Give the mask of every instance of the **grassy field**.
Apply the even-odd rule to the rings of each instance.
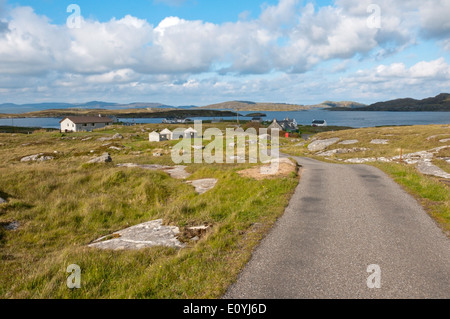
[[[450,144],[442,141],[450,138],[450,125],[428,125],[422,126],[388,127],[353,129],[325,132],[314,135],[314,139],[327,139],[337,137],[343,140],[359,140],[357,144],[347,145],[334,144],[325,150],[331,150],[341,148],[366,148],[370,150],[353,153],[332,155],[325,158],[316,155],[308,150],[309,141],[300,144],[298,140],[281,139],[282,152],[293,155],[311,157],[319,160],[340,163],[350,158],[393,157],[402,154],[412,153],[432,149]],[[376,162],[367,164],[376,166],[388,174],[407,191],[417,198],[429,213],[441,226],[444,231],[450,234],[450,184],[448,180],[424,175],[419,172],[414,165],[396,162],[386,163]],[[441,158],[450,158],[450,148],[446,148],[437,153],[432,162],[450,174],[450,164]],[[377,145],[369,143],[374,139],[388,139],[388,145]]]
[[[253,165],[247,164],[189,164],[190,180],[202,178],[216,178],[220,181],[214,189],[199,196],[193,187],[171,177],[163,172],[121,168],[115,166],[120,163],[171,164],[170,156],[153,157],[152,153],[156,148],[168,151],[177,142],[148,143],[148,132],[166,127],[162,125],[141,125],[132,127],[118,127],[91,133],[62,134],[58,132],[37,131],[32,134],[0,134],[0,196],[8,201],[0,206],[0,298],[217,298],[223,295],[250,257],[251,251],[284,210],[298,182],[297,175],[261,180],[240,177],[237,172]],[[197,242],[188,244],[185,249],[153,248],[136,251],[102,251],[86,247],[90,242],[100,237],[130,226],[160,218],[167,224],[181,227],[208,224],[213,226],[209,232]],[[66,267],[77,263],[82,269],[82,289],[68,290]],[[89,165],[85,164],[93,155],[101,155],[105,150],[111,154],[114,163]],[[22,157],[42,153],[55,157],[52,161],[24,163],[19,161]],[[109,137],[120,132],[125,139],[106,142],[98,141],[99,137]],[[20,227],[13,232],[2,227],[14,221],[19,222]],[[124,147],[121,151],[110,150],[110,146]]]
[[[370,150],[356,153],[342,154],[336,154],[330,158],[338,161],[356,157],[362,158],[377,157],[392,157],[400,155],[400,153],[405,154],[432,149],[438,147],[450,144],[439,141],[450,138],[450,127],[447,125],[428,125],[426,126],[383,127],[373,128],[348,129],[328,131],[313,136],[318,139],[327,139],[336,137],[342,140],[358,140],[358,143],[350,145],[342,145],[337,143],[327,148],[329,150],[344,148],[369,148]],[[309,152],[307,148],[309,141],[302,147],[297,147],[298,141],[285,140],[285,145],[282,151],[288,152],[294,155],[301,155],[314,156],[314,152]],[[388,140],[388,145],[378,145],[369,143],[375,139],[383,139]],[[441,151],[438,155],[443,157],[450,156],[450,150],[446,149]]]

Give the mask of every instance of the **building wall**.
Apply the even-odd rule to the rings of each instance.
[[[161,137],[160,134],[156,133],[157,134],[150,133],[149,136],[149,141],[152,142],[157,142],[161,141]]]
[[[76,132],[76,126],[73,122],[68,119],[66,119],[62,122],[61,123],[61,131],[64,132],[66,131],[71,132]]]
[[[281,131],[284,129],[277,123],[279,122],[274,122],[267,128],[270,129],[279,129]]]
[[[76,125],[77,129],[77,132],[80,132],[85,131],[90,132],[96,129],[98,129],[106,127],[108,125],[105,123],[88,123],[86,124],[78,124]]]
[[[75,124],[69,119],[65,119],[61,124],[61,131],[64,132],[84,132],[82,131],[90,132],[94,130],[94,129],[98,129],[106,127],[108,125],[113,124],[111,123],[95,123],[79,124]]]

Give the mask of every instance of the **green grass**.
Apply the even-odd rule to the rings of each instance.
[[[220,298],[248,261],[254,247],[283,212],[298,182],[298,177],[273,178],[260,181],[241,177],[236,173],[251,164],[188,164],[188,170],[193,174],[190,179],[210,177],[220,180],[214,189],[199,196],[192,187],[162,172],[119,168],[114,165],[120,163],[170,164],[170,155],[154,158],[151,152],[157,147],[168,151],[175,142],[147,143],[148,132],[160,126],[142,125],[134,127],[114,127],[92,133],[63,134],[40,131],[30,135],[0,134],[0,197],[8,199],[7,204],[0,205],[0,223],[21,222],[17,231],[7,231],[0,227],[0,298]],[[159,218],[166,224],[181,227],[205,224],[213,225],[211,229],[199,242],[189,244],[186,249],[153,248],[136,251],[103,251],[86,247],[91,241],[124,228]],[[66,286],[67,277],[66,268],[72,264],[78,264],[82,270],[82,289],[70,291]],[[37,153],[53,154],[55,160],[41,163],[21,163],[19,158]],[[84,165],[92,157],[106,151],[110,151],[114,164]],[[96,139],[120,132],[125,138],[121,140],[102,142]],[[109,150],[107,143],[126,147],[121,151]],[[87,137],[94,137],[86,142],[81,140]]]
[[[377,163],[372,165],[376,166],[391,176],[397,183],[401,185],[410,193],[416,197],[430,214],[442,227],[445,232],[450,236],[450,187],[445,184],[440,182],[435,178],[421,174],[413,167],[402,164],[386,163]]]

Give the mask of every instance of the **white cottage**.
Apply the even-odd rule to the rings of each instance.
[[[155,131],[149,134],[149,141],[152,142],[158,142],[172,140],[173,133],[169,130],[167,129],[162,130],[164,131],[159,132],[159,133]]]
[[[160,142],[161,140],[161,135],[157,132],[155,131],[149,134],[149,141],[152,142]]]
[[[189,129],[188,127],[188,129],[184,131],[184,138],[198,138],[198,132],[194,129],[190,127]]]
[[[114,123],[113,119],[108,117],[94,116],[69,116],[60,121],[60,128],[61,132],[90,132],[96,129],[103,128]]]
[[[172,140],[173,133],[168,129],[167,128],[162,131],[161,131],[160,135],[162,136],[163,140]]]

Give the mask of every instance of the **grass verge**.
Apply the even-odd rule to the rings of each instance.
[[[450,237],[450,187],[435,178],[424,175],[420,173],[413,167],[402,164],[392,163],[375,163],[370,165],[372,165],[384,171],[390,176],[399,184],[403,186],[405,190],[416,198],[430,215],[436,220],[446,234]]]
[[[198,196],[193,187],[162,172],[119,168],[115,164],[129,162],[151,164],[170,164],[170,156],[152,157],[155,147],[170,151],[171,143],[148,144],[148,132],[156,128],[148,125],[104,130],[92,133],[68,134],[51,133],[42,131],[28,135],[0,134],[0,196],[8,201],[0,206],[0,298],[218,298],[222,296],[249,259],[254,248],[284,210],[298,182],[297,176],[256,180],[239,176],[238,171],[248,168],[249,164],[195,164],[187,166],[192,179],[207,178],[218,178],[216,188]],[[159,218],[163,219],[164,223],[181,227],[207,224],[212,226],[211,230],[197,242],[190,242],[186,249],[153,248],[136,251],[103,251],[86,247],[91,241],[124,228]],[[81,289],[71,290],[66,287],[67,276],[66,269],[71,263],[81,266]],[[21,163],[20,157],[43,152],[53,154],[55,158],[47,162]],[[94,165],[84,165],[90,158],[105,151],[111,152],[114,163]],[[125,139],[105,142],[99,139],[117,133],[123,134]],[[21,226],[16,230],[7,230],[1,226],[17,220]],[[121,146],[121,151],[109,150],[111,145]]]

